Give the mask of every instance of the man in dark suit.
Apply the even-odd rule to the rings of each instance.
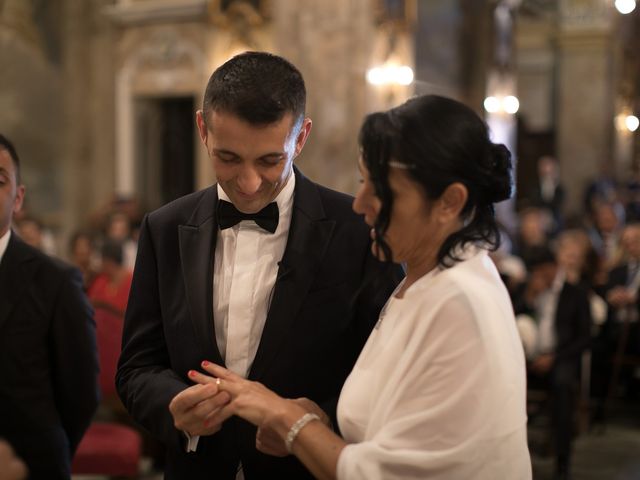
[[[637,367],[630,365],[622,365],[612,371],[612,364],[623,361],[623,357],[613,358],[619,356],[640,357],[640,268],[640,223],[631,223],[624,228],[621,238],[621,244],[625,260],[610,271],[605,289],[605,295],[609,308],[607,320],[599,333],[596,344],[597,348],[594,360],[599,388],[595,393],[600,403],[599,415],[604,416],[604,402],[609,390],[613,393],[618,386],[610,383],[622,380],[625,386],[626,394],[632,397],[637,394],[640,386],[635,371]]]
[[[565,479],[569,477],[575,391],[579,376],[581,354],[590,346],[591,315],[587,294],[584,289],[567,281],[563,271],[558,268],[554,254],[547,247],[539,247],[532,250],[528,265],[529,278],[522,292],[514,300],[514,313],[531,315],[537,321],[537,338],[532,351],[527,352],[528,360],[527,366],[530,385],[541,384],[547,387],[551,396],[552,416],[557,462],[557,479]]]
[[[97,377],[98,373],[95,328],[91,308],[83,292],[81,275],[77,270],[45,255],[22,241],[10,229],[13,216],[21,207],[25,190],[20,181],[19,159],[13,146],[4,136],[0,135],[0,379],[0,437],[6,438],[29,468],[31,479],[69,479],[71,459],[97,407],[98,399]]]
[[[195,385],[189,379],[189,371],[198,369],[205,358],[224,364],[234,372],[263,384],[320,415],[329,424],[334,417],[337,398],[343,383],[372,328],[383,303],[397,281],[391,271],[376,288],[367,280],[378,275],[382,267],[371,254],[369,228],[351,209],[352,197],[316,185],[292,165],[311,131],[311,120],[305,117],[305,84],[299,71],[286,60],[270,54],[253,52],[236,56],[213,72],[206,89],[203,105],[196,118],[200,136],[211,158],[218,184],[182,198],[148,215],[142,224],[133,283],[126,316],[122,351],[117,378],[118,390],[131,415],[167,445],[166,479],[311,478],[309,472],[267,431],[261,431],[235,416],[222,424],[209,424],[207,418],[230,399],[213,385]]]

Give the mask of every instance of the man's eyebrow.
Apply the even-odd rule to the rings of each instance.
[[[230,155],[238,157],[239,155],[236,153],[232,151],[224,149],[216,148],[213,149],[213,153],[214,152],[218,154],[223,154]]]

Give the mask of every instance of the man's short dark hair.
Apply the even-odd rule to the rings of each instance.
[[[288,113],[293,113],[294,123],[299,122],[305,115],[306,91],[304,81],[300,71],[286,59],[266,52],[246,52],[233,57],[214,71],[209,80],[204,95],[203,108],[205,123],[212,111],[228,112],[253,125],[267,125],[279,121]]]
[[[15,148],[13,145],[4,135],[0,134],[0,150],[4,150],[7,151],[14,165],[16,172],[16,182],[18,185],[21,183],[20,176],[20,162]]]

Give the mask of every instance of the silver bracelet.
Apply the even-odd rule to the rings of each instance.
[[[287,452],[291,454],[292,452],[292,445],[297,436],[302,428],[310,422],[314,420],[320,420],[320,418],[317,414],[311,413],[306,413],[293,424],[289,431],[285,440],[285,444]]]

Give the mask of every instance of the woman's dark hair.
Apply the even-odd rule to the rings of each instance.
[[[491,142],[486,124],[472,109],[454,100],[436,95],[428,95],[414,98],[401,105],[386,112],[374,113],[366,117],[360,132],[359,141],[362,152],[363,161],[382,205],[374,226],[376,242],[386,259],[391,259],[389,246],[384,242],[383,237],[389,225],[393,199],[388,177],[390,160],[403,164],[410,178],[422,187],[427,197],[432,200],[439,198],[450,184],[456,182],[463,184],[468,189],[468,199],[461,212],[464,227],[448,237],[438,253],[438,263],[445,267],[458,260],[456,250],[468,243],[480,244],[494,251],[499,245],[500,239],[493,204],[509,198],[512,192],[511,155],[504,145]]]

